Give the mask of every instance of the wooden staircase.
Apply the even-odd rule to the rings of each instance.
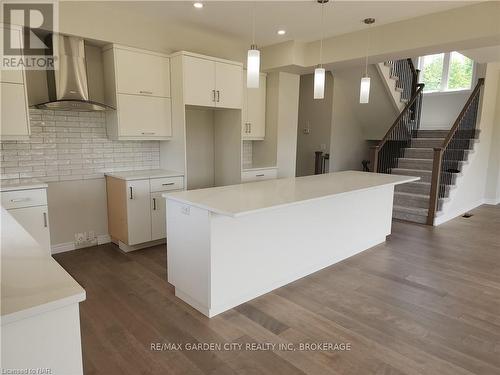
[[[380,173],[389,173],[421,177],[419,181],[402,185],[396,187],[394,198],[393,218],[424,224],[433,225],[435,217],[440,214],[445,204],[450,198],[450,193],[455,186],[478,138],[479,132],[476,128],[477,115],[479,106],[481,88],[484,83],[484,79],[479,79],[477,84],[452,127],[448,130],[420,130],[420,118],[423,84],[417,84],[415,91],[403,110],[380,143],[371,149],[371,170]]]

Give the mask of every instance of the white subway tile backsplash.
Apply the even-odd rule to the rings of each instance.
[[[159,141],[112,141],[107,138],[104,113],[98,112],[60,112],[32,109],[30,111],[31,135],[29,141],[2,141],[0,152],[1,161],[0,180],[28,180],[32,178],[48,182],[84,179],[102,178],[105,172],[123,170],[142,170],[159,168]]]

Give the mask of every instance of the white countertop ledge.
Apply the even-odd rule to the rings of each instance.
[[[157,178],[174,177],[184,176],[184,173],[170,170],[155,169],[153,170],[139,170],[112,172],[105,173],[105,175],[111,177],[128,181],[134,180],[149,179]]]
[[[10,214],[1,206],[1,217],[1,326],[23,319],[67,306],[85,300],[86,296],[85,290],[48,254],[48,250],[42,248]]]
[[[7,180],[0,182],[0,192],[14,191],[19,190],[23,190],[38,189],[47,188],[48,186],[47,184],[39,181],[33,180],[30,182],[18,182],[16,181],[12,182],[8,180]]]
[[[297,204],[308,201],[316,200],[363,190],[367,190],[389,185],[396,185],[419,180],[419,177],[375,173],[352,171],[338,172],[318,175],[277,179],[234,185],[162,194],[165,198],[208,210],[218,214],[235,217],[241,216],[269,209]]]
[[[264,170],[277,169],[277,167],[275,166],[269,166],[267,167],[254,167],[244,168],[243,167],[242,172],[246,172],[257,171]]]

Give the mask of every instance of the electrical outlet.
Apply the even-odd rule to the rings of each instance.
[[[84,241],[86,236],[85,237],[84,233],[76,233],[75,236],[75,242],[77,245]]]
[[[97,245],[97,238],[94,231],[87,231],[89,232],[85,232],[77,233],[75,235],[75,248],[79,249],[80,248],[88,247]]]

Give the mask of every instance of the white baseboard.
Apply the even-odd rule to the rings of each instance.
[[[471,210],[486,203],[486,199],[482,199],[475,202],[469,204],[458,209],[454,210],[450,212],[446,212],[441,215],[437,216],[434,220],[434,226],[436,226],[440,225],[457,217],[462,215]]]
[[[74,242],[65,242],[67,243],[63,243],[52,245],[51,246],[51,253],[54,254],[70,251],[77,249]],[[98,235],[97,238],[97,244],[99,245],[111,242],[111,238],[108,233],[103,235]]]
[[[484,200],[484,204],[492,205],[496,205],[500,204],[500,197],[496,197],[498,198],[490,199],[489,198]]]

